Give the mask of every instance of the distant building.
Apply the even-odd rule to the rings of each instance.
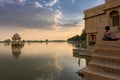
[[[17,33],[13,35],[12,40],[13,41],[20,41],[21,39],[20,35]]]
[[[89,9],[88,9],[84,11],[85,17],[84,16],[85,24],[85,30],[87,34],[87,49],[92,50],[94,50],[94,45],[98,43],[100,43],[101,40],[104,34],[105,30],[104,29],[106,25],[107,27],[107,25],[111,27],[112,30],[114,30],[117,36],[120,37],[120,30],[118,30],[120,23],[120,0],[105,0],[105,4],[103,4],[99,6]]]
[[[20,47],[24,46],[24,42],[20,40],[22,39],[21,38],[19,34],[17,33],[13,35],[12,40],[12,47]]]

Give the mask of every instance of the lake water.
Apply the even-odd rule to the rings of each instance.
[[[81,80],[81,77],[76,74],[77,71],[85,67],[86,67],[86,63],[85,59],[81,58],[78,57],[73,55],[72,50],[74,48],[76,48],[71,44],[69,44],[65,42],[61,43],[54,42],[54,43],[51,42],[47,44],[45,43],[25,43],[25,46],[21,48],[11,48],[11,45],[6,44],[2,43],[0,43],[0,80]]]

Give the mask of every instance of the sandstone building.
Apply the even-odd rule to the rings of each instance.
[[[12,45],[10,46],[15,47],[20,47],[24,46],[24,41],[21,41],[21,38],[19,34],[17,33],[13,35],[12,40],[12,44],[11,42]]]
[[[120,37],[120,30],[119,32],[118,28],[120,24],[120,0],[105,0],[105,4],[103,4],[93,8],[85,10],[84,12],[85,16],[84,18],[85,20],[85,30],[87,34],[87,48],[90,49],[95,47],[93,45],[97,44],[95,43],[100,43],[101,40],[104,34],[105,30],[104,31],[105,26],[110,26],[112,30],[114,30],[117,36]]]
[[[85,15],[85,30],[87,34],[87,49],[92,50],[92,48],[95,48],[93,53],[91,62],[89,63],[87,68],[84,71],[84,76],[83,80],[120,80],[120,40],[116,41],[105,41],[101,40],[105,32],[104,27],[108,25],[110,26],[112,30],[114,30],[116,35],[120,38],[120,5],[120,0],[105,0],[105,4],[89,9],[84,11]]]

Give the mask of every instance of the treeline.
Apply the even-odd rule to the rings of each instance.
[[[77,35],[72,37],[67,40],[69,41],[85,41],[86,39],[86,32],[84,30],[81,35]]]
[[[28,42],[66,42],[66,40],[51,40],[45,39],[47,40],[23,40],[21,41]],[[1,43],[5,42],[3,43],[10,43],[12,41],[9,39],[7,39],[3,41],[0,41]]]
[[[26,40],[28,41],[24,41],[27,42],[66,42],[66,40]]]

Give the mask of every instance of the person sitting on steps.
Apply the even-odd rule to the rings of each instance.
[[[102,40],[108,40],[115,41],[113,40],[118,40],[120,39],[116,37],[115,33],[111,30],[110,31],[110,26],[106,26],[105,28],[105,32],[106,31]]]

